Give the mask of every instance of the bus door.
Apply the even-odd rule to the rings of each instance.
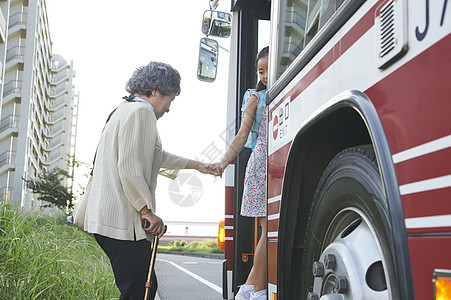
[[[233,15],[230,58],[229,77],[228,113],[227,122],[228,127],[227,134],[227,144],[230,144],[241,125],[241,110],[243,95],[247,89],[255,87],[258,78],[256,70],[255,62],[258,51],[269,44],[269,26],[270,2],[266,0],[255,1],[233,1],[232,6]],[[225,254],[226,263],[223,282],[224,290],[223,299],[233,299],[240,285],[244,284],[252,267],[255,242],[260,231],[255,226],[256,222],[253,218],[241,217],[240,212],[245,170],[251,151],[243,150],[236,158],[233,164],[226,169],[225,225],[230,229],[226,231]]]

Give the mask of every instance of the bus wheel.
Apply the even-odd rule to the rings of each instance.
[[[304,283],[307,299],[376,299],[380,300],[391,299],[390,292],[390,275],[394,274],[392,256],[390,245],[390,227],[388,215],[388,208],[373,149],[370,145],[347,148],[338,154],[329,164],[322,176],[318,185],[309,217],[310,228],[307,232],[305,254],[303,261]]]

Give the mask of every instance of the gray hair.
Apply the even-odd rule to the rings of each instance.
[[[179,95],[181,91],[180,86],[181,77],[177,70],[167,64],[159,62],[150,62],[147,66],[143,66],[136,69],[131,77],[126,84],[126,91],[131,94],[139,93],[149,97],[153,91],[158,91],[161,95],[167,96],[173,93]]]

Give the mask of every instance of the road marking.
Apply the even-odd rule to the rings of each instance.
[[[184,272],[188,275],[192,277],[202,283],[206,285],[214,290],[219,293],[222,294],[222,288],[212,283],[197,275],[178,265],[173,262],[167,260],[161,259],[156,259],[159,261],[171,264],[172,265],[180,270]]]

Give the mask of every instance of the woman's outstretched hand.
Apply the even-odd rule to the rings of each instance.
[[[224,171],[215,164],[200,163],[199,161],[198,167],[195,168],[200,172],[204,174],[208,174],[222,177],[222,172]]]
[[[211,163],[213,164],[209,164],[208,167],[211,170],[219,174],[220,175],[216,175],[222,177],[222,173],[224,172],[224,167],[222,167],[220,163]]]
[[[208,164],[193,160],[189,160],[185,168],[186,169],[195,169],[200,172],[204,174],[207,174],[217,176],[222,176],[222,171],[224,170],[217,166],[217,164]]]

